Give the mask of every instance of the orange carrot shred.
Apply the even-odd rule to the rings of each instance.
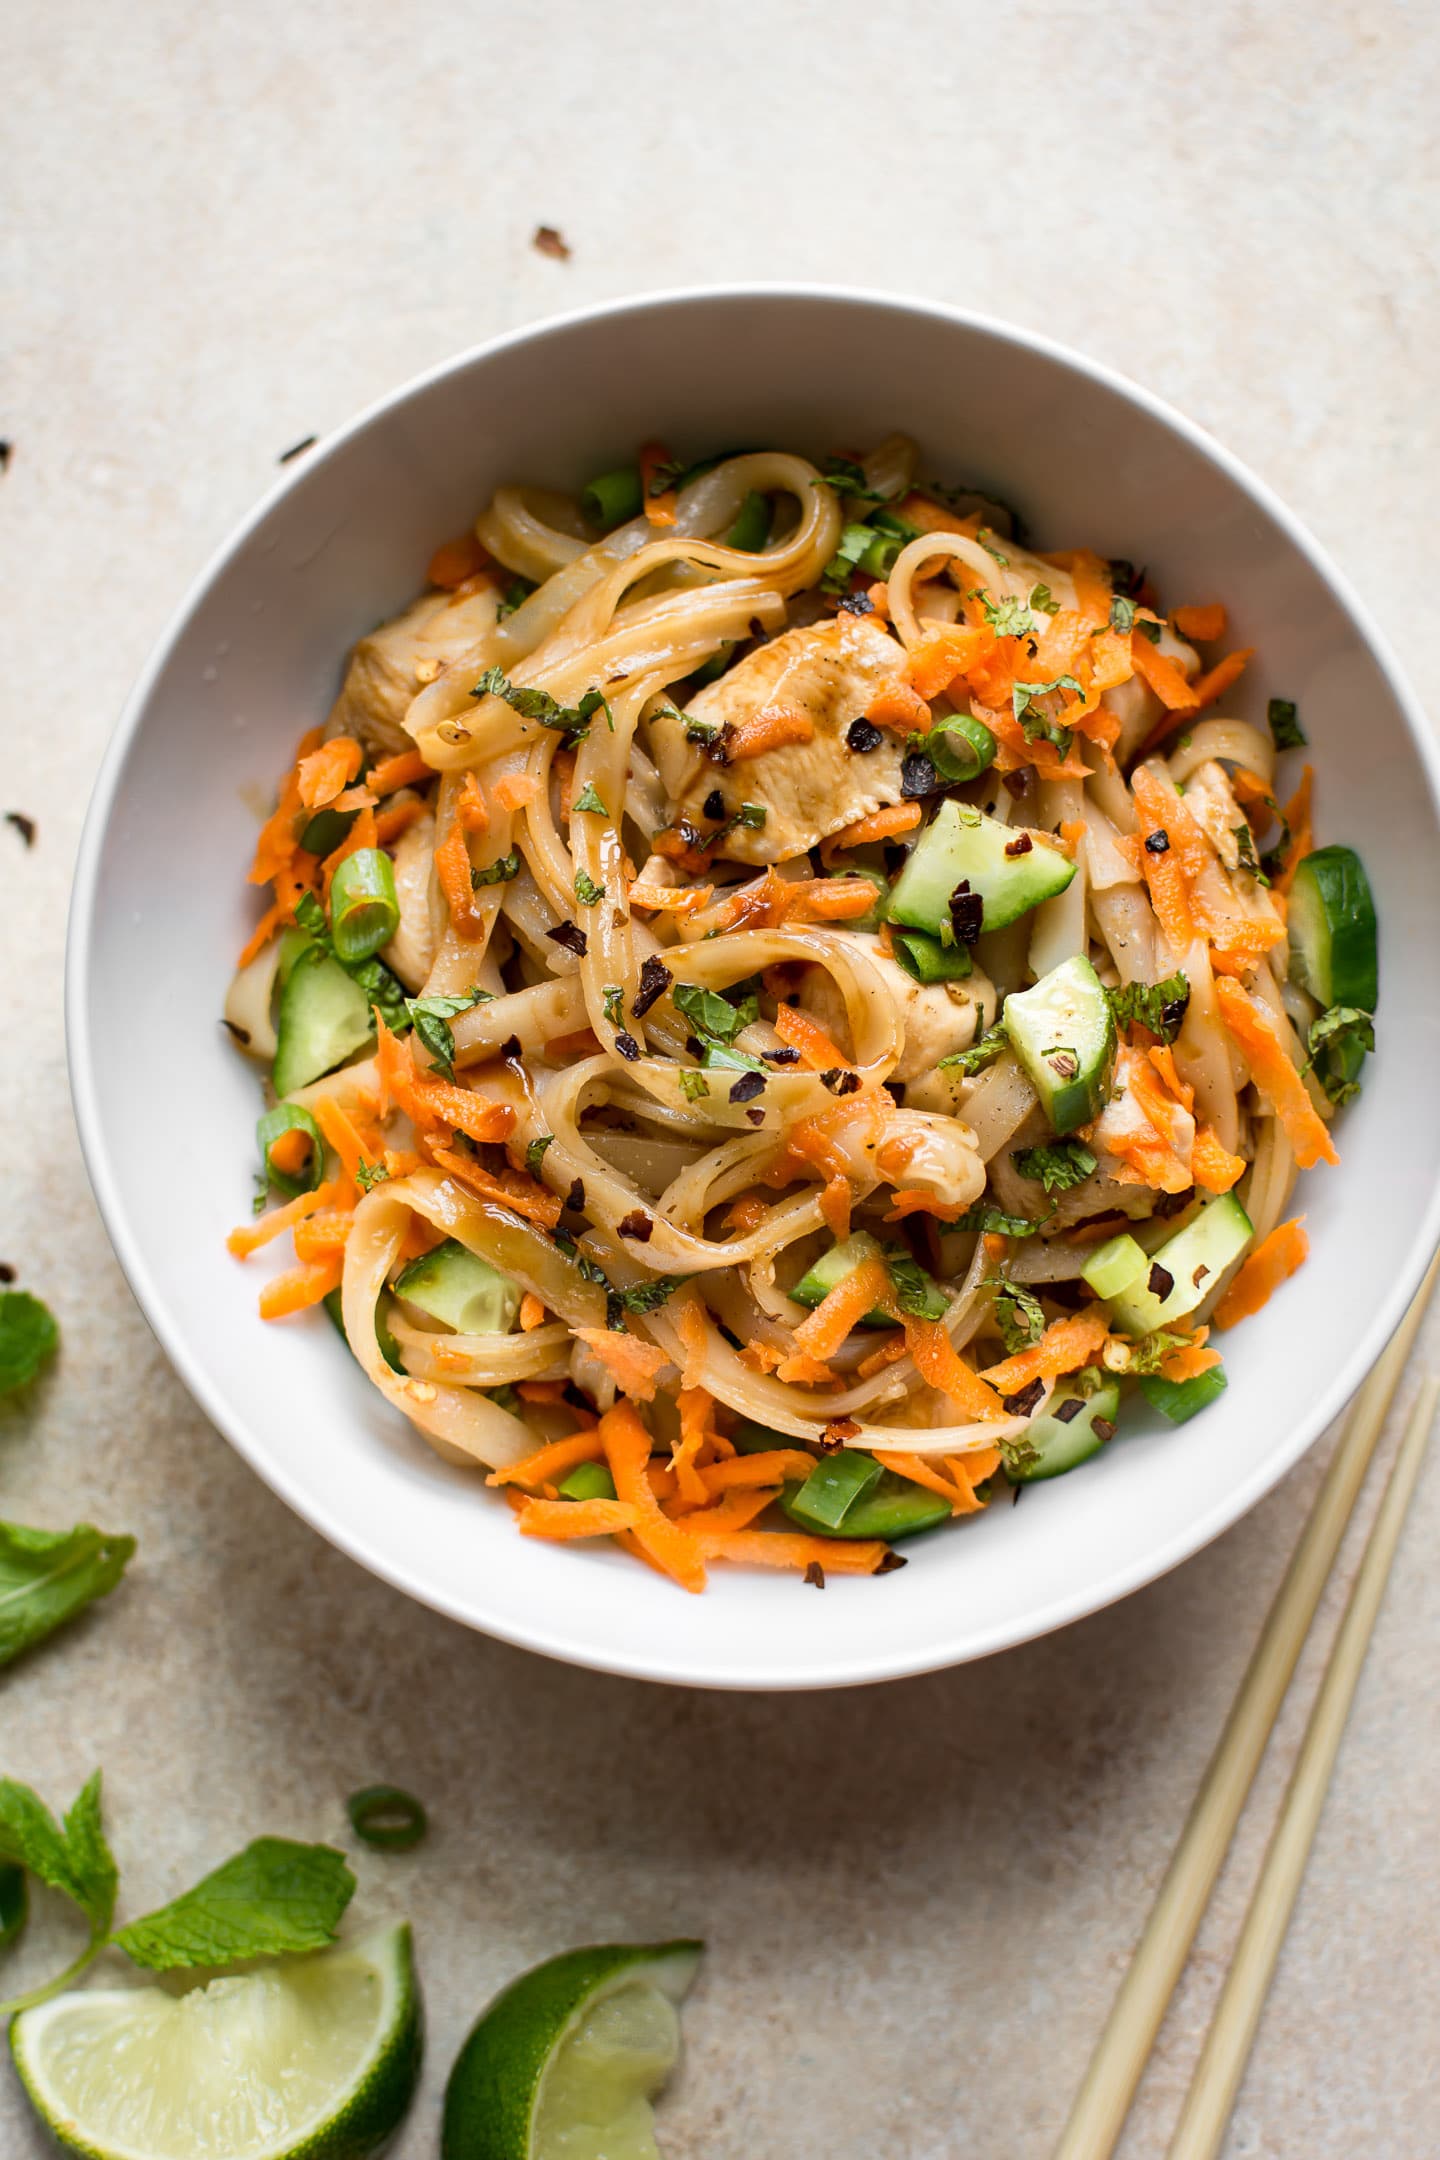
[[[831,837],[833,844],[840,847],[857,847],[889,838],[913,829],[922,821],[919,802],[912,801],[882,808],[847,825]]]
[[[526,1291],[522,1296],[519,1312],[519,1323],[522,1332],[530,1332],[541,1326],[545,1319],[545,1307],[543,1301],[532,1292]]]
[[[1216,975],[1215,990],[1224,1024],[1243,1054],[1257,1088],[1271,1106],[1287,1133],[1299,1167],[1308,1169],[1321,1159],[1335,1165],[1339,1159],[1329,1132],[1311,1100],[1300,1075],[1285,1048],[1277,1023],[1268,1009],[1255,1001],[1231,975]]]
[[[298,788],[301,805],[313,809],[332,801],[360,770],[363,754],[360,744],[349,736],[342,735],[331,739],[299,762],[298,770]]]
[[[797,1350],[806,1356],[821,1360],[831,1358],[863,1316],[875,1306],[890,1303],[893,1295],[884,1261],[876,1254],[872,1254],[838,1282],[809,1317],[796,1328],[793,1339]]]
[[[1213,1312],[1216,1326],[1227,1329],[1262,1309],[1276,1289],[1298,1270],[1308,1256],[1308,1241],[1301,1216],[1281,1224],[1266,1237],[1244,1261]]]
[[[639,459],[644,514],[651,524],[672,527],[676,521],[677,494],[673,486],[656,487],[660,469],[673,464],[669,451],[663,444],[652,441],[642,446]]]
[[[420,786],[434,776],[419,749],[396,752],[377,762],[367,775],[367,785],[376,796],[383,796],[408,786]]]
[[[529,772],[514,772],[503,775],[493,783],[491,792],[496,803],[501,809],[512,812],[536,800],[540,792],[539,781]]]
[[[427,569],[427,578],[430,583],[443,589],[454,590],[486,568],[491,559],[475,533],[470,531],[442,544],[431,557]]]
[[[1013,1394],[1036,1378],[1049,1379],[1085,1366],[1097,1356],[1108,1335],[1108,1321],[1102,1308],[1097,1305],[1073,1316],[1064,1316],[1048,1325],[1040,1342],[986,1369],[983,1376],[1003,1396]]]
[[[343,1260],[338,1254],[326,1259],[304,1263],[271,1279],[262,1289],[258,1299],[261,1318],[272,1321],[315,1306],[340,1285],[343,1269]]]
[[[227,1248],[236,1258],[245,1258],[313,1213],[333,1208],[343,1203],[345,1188],[337,1182],[329,1182],[295,1198],[232,1231],[227,1238]]]
[[[627,1332],[601,1328],[573,1328],[574,1336],[587,1344],[597,1357],[610,1371],[624,1395],[642,1401],[654,1399],[657,1375],[669,1361],[667,1352]]]
[[[781,1002],[778,1006],[775,1021],[775,1030],[783,1043],[800,1051],[803,1063],[811,1070],[818,1071],[836,1068],[850,1069],[851,1062],[812,1018],[801,1009]]]
[[[632,1405],[622,1401],[602,1417],[599,1429],[618,1498],[637,1508],[634,1536],[649,1558],[688,1591],[698,1593],[705,1588],[706,1574],[703,1555],[695,1540],[663,1513],[646,1476],[651,1450],[650,1437]]]
[[[764,705],[733,728],[725,739],[725,749],[731,763],[753,759],[779,748],[813,741],[815,724],[809,714],[796,707],[780,705]]]
[[[512,1483],[536,1487],[555,1482],[580,1464],[600,1460],[605,1452],[597,1428],[572,1434],[548,1444],[522,1459],[491,1472],[485,1481],[489,1486],[501,1486]]]
[[[1222,603],[1178,607],[1174,612],[1173,621],[1178,634],[1189,641],[1203,643],[1214,642],[1224,636],[1227,628],[1227,612]]]
[[[923,1379],[949,1397],[965,1416],[980,1419],[1005,1417],[1004,1405],[995,1389],[969,1366],[955,1348],[943,1323],[905,1316],[904,1324],[907,1347]]]
[[[518,1524],[522,1535],[560,1541],[610,1535],[623,1530],[634,1530],[639,1520],[639,1509],[630,1503],[602,1498],[581,1501],[530,1499],[519,1515]]]

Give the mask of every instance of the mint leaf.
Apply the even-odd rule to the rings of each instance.
[[[967,1049],[947,1055],[939,1060],[937,1069],[958,1071],[963,1077],[973,1077],[1001,1056],[1009,1048],[1009,1041],[1002,1022],[998,1022]]]
[[[1267,718],[1276,751],[1308,746],[1308,739],[1298,720],[1297,707],[1294,701],[1272,697],[1268,703]]]
[[[514,685],[498,665],[492,665],[474,685],[471,695],[478,698],[488,695],[499,696],[523,717],[535,720],[546,726],[571,735],[585,735],[595,712],[603,709],[610,731],[614,731],[613,715],[608,702],[597,687],[585,692],[575,707],[565,707],[543,689]]]
[[[1120,634],[1128,634],[1134,629],[1136,618],[1136,601],[1117,592],[1112,599],[1108,626]]]
[[[172,1902],[119,1930],[111,1939],[139,1965],[157,1971],[231,1964],[244,1959],[286,1955],[320,1949],[332,1941],[356,1883],[343,1854],[325,1845],[307,1845],[283,1839],[259,1838]]]
[[[717,992],[691,984],[676,984],[672,990],[672,1000],[677,1010],[690,1021],[698,1033],[722,1044],[729,1044],[741,1030],[758,1018],[758,998],[753,994],[746,996],[737,1005]]]
[[[1311,1064],[1328,1099],[1338,1107],[1360,1092],[1359,1076],[1365,1056],[1375,1050],[1374,1016],[1358,1008],[1339,1005],[1330,1007],[1312,1023],[1308,1036]]]
[[[1002,1276],[987,1278],[984,1286],[991,1291],[993,1313],[1007,1353],[1012,1355],[1037,1343],[1046,1329],[1043,1309],[1034,1295],[1019,1285]]]
[[[76,1904],[89,1921],[94,1940],[104,1935],[112,1919],[117,1885],[117,1870],[101,1826],[101,1774],[97,1770],[83,1788],[60,1825],[33,1789],[13,1779],[0,1779],[0,1860],[18,1864]]]
[[[1176,1039],[1184,1020],[1190,996],[1189,979],[1179,971],[1153,986],[1136,981],[1116,990],[1106,990],[1106,997],[1118,1026],[1122,1028],[1136,1021],[1159,1038],[1161,1044],[1170,1044]]]
[[[448,1082],[454,1082],[455,1042],[449,1022],[453,1017],[489,1000],[492,994],[473,984],[467,992],[450,996],[438,995],[405,1000],[405,1006],[417,1037],[430,1054],[435,1069]]]
[[[1066,1191],[1080,1184],[1095,1172],[1098,1158],[1082,1143],[1072,1138],[1016,1150],[1011,1159],[1022,1177],[1042,1183],[1047,1194]]]
[[[1041,1224],[1022,1217],[1009,1215],[992,1205],[980,1203],[973,1206],[952,1221],[949,1227],[955,1230],[974,1230],[982,1233],[1021,1238],[1035,1234]]]
[[[1164,1358],[1176,1349],[1188,1345],[1192,1339],[1189,1333],[1160,1329],[1140,1338],[1132,1345],[1130,1361],[1124,1370],[1134,1376],[1151,1375],[1158,1373]]]
[[[888,499],[884,493],[869,487],[863,467],[858,462],[832,455],[826,459],[820,478],[844,497],[878,504]]]
[[[470,874],[471,888],[477,891],[489,885],[507,883],[519,875],[521,866],[521,858],[518,850],[512,850],[482,869],[472,869]]]
[[[547,1134],[530,1141],[525,1148],[524,1162],[526,1170],[532,1177],[539,1178],[541,1174],[544,1156],[556,1136]]]
[[[611,1289],[610,1296],[617,1300],[621,1309],[627,1313],[644,1314],[656,1309],[668,1300],[674,1291],[690,1279],[687,1275],[662,1275],[639,1283],[624,1289]]]
[[[605,897],[605,887],[595,882],[582,868],[576,874],[574,882],[575,897],[582,906],[593,906]]]
[[[62,1532],[51,1532],[0,1521],[0,1668],[38,1643],[96,1599],[114,1589],[135,1549],[135,1539],[125,1536],[113,1537],[84,1523]]]
[[[609,816],[607,807],[592,783],[588,782],[572,805],[572,814],[587,813]]]
[[[516,576],[506,588],[497,611],[496,622],[502,622],[515,612],[537,588],[534,582],[522,576]]]
[[[693,1101],[708,1096],[710,1091],[708,1081],[705,1075],[697,1069],[682,1067],[678,1069],[678,1078],[681,1090],[687,1100]]]
[[[1070,674],[1062,674],[1048,681],[1031,684],[1015,682],[1012,689],[1012,709],[1028,740],[1047,739],[1064,755],[1071,743],[1071,731],[1050,719],[1036,708],[1036,700],[1059,690],[1072,690],[1083,696],[1082,685]]]
[[[28,1384],[54,1353],[58,1344],[59,1332],[54,1318],[42,1301],[26,1291],[7,1289],[0,1292],[0,1394],[8,1393]]]
[[[950,1303],[936,1283],[911,1255],[901,1247],[892,1247],[885,1250],[885,1263],[900,1311],[912,1317],[929,1320],[943,1319]]]

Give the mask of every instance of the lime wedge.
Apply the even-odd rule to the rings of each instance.
[[[11,2024],[11,2051],[30,2100],[56,2140],[88,2160],[319,2160],[363,2160],[392,2136],[413,2096],[422,2053],[422,2018],[407,1926],[313,1955],[288,1959],[177,1994],[158,1986],[68,1992],[17,2016]]]
[[[564,1953],[523,1976],[496,1998],[472,2029],[451,2073],[446,2093],[441,2160],[659,2160],[650,2103],[677,2061],[681,2040],[677,2011],[695,1976],[703,1945],[680,1941],[661,1945],[600,1946]]]

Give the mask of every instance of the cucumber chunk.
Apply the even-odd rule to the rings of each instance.
[[[1183,1423],[1208,1406],[1226,1389],[1227,1383],[1223,1367],[1216,1366],[1183,1382],[1169,1381],[1159,1374],[1142,1376],[1139,1381],[1141,1391],[1147,1401],[1173,1423]]]
[[[1061,1382],[1045,1414],[1033,1420],[1012,1445],[1022,1460],[1006,1465],[1006,1475],[1012,1483],[1034,1482],[1062,1475],[1096,1454],[1113,1434],[1119,1408],[1119,1383],[1106,1382],[1087,1398]]]
[[[796,1301],[814,1308],[857,1267],[871,1257],[886,1258],[885,1251],[869,1233],[859,1232],[836,1244],[816,1261],[789,1293]],[[914,1317],[942,1319],[949,1308],[949,1302],[932,1277],[915,1263],[910,1262],[923,1283],[924,1309]],[[896,1325],[894,1318],[879,1308],[873,1308],[862,1318],[861,1325],[876,1327],[892,1327]]]
[[[410,1263],[392,1285],[394,1293],[461,1334],[507,1333],[512,1327],[523,1295],[519,1286],[456,1240],[450,1240]]]
[[[796,1500],[805,1486],[790,1483],[782,1490],[779,1505],[795,1526],[813,1535],[851,1539],[882,1539],[890,1542],[934,1528],[951,1519],[952,1508],[942,1497],[884,1470],[872,1490],[847,1509],[838,1527],[828,1529],[807,1515],[795,1513]]]
[[[1297,869],[1289,900],[1290,972],[1293,980],[1317,999],[1321,1006],[1348,1005],[1373,1014],[1378,1000],[1378,936],[1374,903],[1362,862],[1352,848],[1328,845],[1305,858]]]
[[[923,985],[964,979],[972,974],[973,963],[969,947],[959,944],[947,947],[926,932],[911,930],[893,934],[894,957],[911,977]]]
[[[941,937],[954,936],[951,901],[962,883],[983,902],[981,933],[1004,927],[1036,905],[1066,889],[1075,876],[1075,867],[1061,851],[953,799],[945,801],[921,836],[892,891],[889,906],[890,919]],[[1022,840],[1027,843],[1020,852],[1011,852]]]
[[[1114,1325],[1136,1337],[1178,1323],[1197,1307],[1222,1272],[1236,1259],[1254,1232],[1250,1219],[1232,1192],[1212,1200],[1197,1216],[1150,1257],[1148,1274],[1108,1301]],[[1171,1287],[1164,1289],[1164,1278],[1168,1276]]]
[[[1026,992],[1014,993],[1004,1003],[1003,1022],[1010,1041],[1036,1088],[1042,1107],[1056,1134],[1065,1135],[1099,1116],[1107,1096],[1117,1048],[1116,1028],[1110,1004],[1089,960],[1077,955],[1051,971]]]
[[[366,994],[347,972],[310,940],[303,948],[281,953],[282,982],[277,1021],[277,1046],[271,1079],[277,1096],[284,1097],[334,1069],[370,1041],[373,1023]]]
[[[874,1456],[842,1448],[822,1460],[798,1488],[788,1511],[792,1519],[820,1530],[837,1530],[847,1518],[851,1509],[877,1485],[884,1467]]]
[[[1123,1232],[1098,1245],[1082,1267],[1082,1278],[1098,1297],[1106,1300],[1119,1296],[1144,1276],[1150,1267],[1150,1257],[1132,1236]]]
[[[393,1371],[403,1374],[405,1369],[399,1347],[387,1324],[383,1303],[377,1307],[376,1324],[377,1340],[382,1354]],[[335,1327],[348,1346],[348,1336],[344,1323],[341,1289],[337,1288],[326,1295],[322,1302]]]

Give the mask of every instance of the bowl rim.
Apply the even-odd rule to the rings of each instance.
[[[114,803],[146,709],[195,611],[286,495],[321,463],[337,458],[376,421],[504,352],[612,318],[753,301],[820,302],[863,310],[877,309],[943,324],[1047,359],[1137,408],[1178,436],[1270,517],[1330,591],[1377,665],[1399,709],[1440,823],[1440,751],[1398,658],[1370,609],[1297,515],[1233,452],[1176,408],[1118,370],[1038,331],[978,311],[882,288],[820,283],[748,280],[632,293],[572,309],[511,329],[455,354],[374,399],[280,475],[205,561],[170,616],[122,707],[99,764],[79,843],[67,925],[64,1002],[68,1073],[82,1155],[106,1232],[141,1312],[192,1399],[252,1470],[316,1532],[368,1571],[432,1610],[506,1643],[583,1668],[676,1685],[768,1693],[866,1685],[948,1669],[1026,1643],[1103,1609],[1164,1576],[1238,1522],[1294,1467],[1349,1401],[1399,1323],[1440,1240],[1440,1180],[1429,1197],[1418,1231],[1395,1265],[1371,1323],[1355,1341],[1335,1380],[1295,1422],[1283,1448],[1162,1546],[1076,1591],[1038,1606],[1022,1623],[970,1623],[961,1635],[937,1635],[919,1649],[879,1650],[819,1676],[798,1666],[758,1674],[738,1666],[698,1677],[670,1663],[662,1646],[639,1640],[627,1654],[598,1655],[542,1610],[523,1620],[486,1610],[482,1585],[472,1604],[446,1594],[363,1537],[328,1521],[212,1382],[176,1321],[127,1219],[102,1134],[88,1003],[99,866]]]

